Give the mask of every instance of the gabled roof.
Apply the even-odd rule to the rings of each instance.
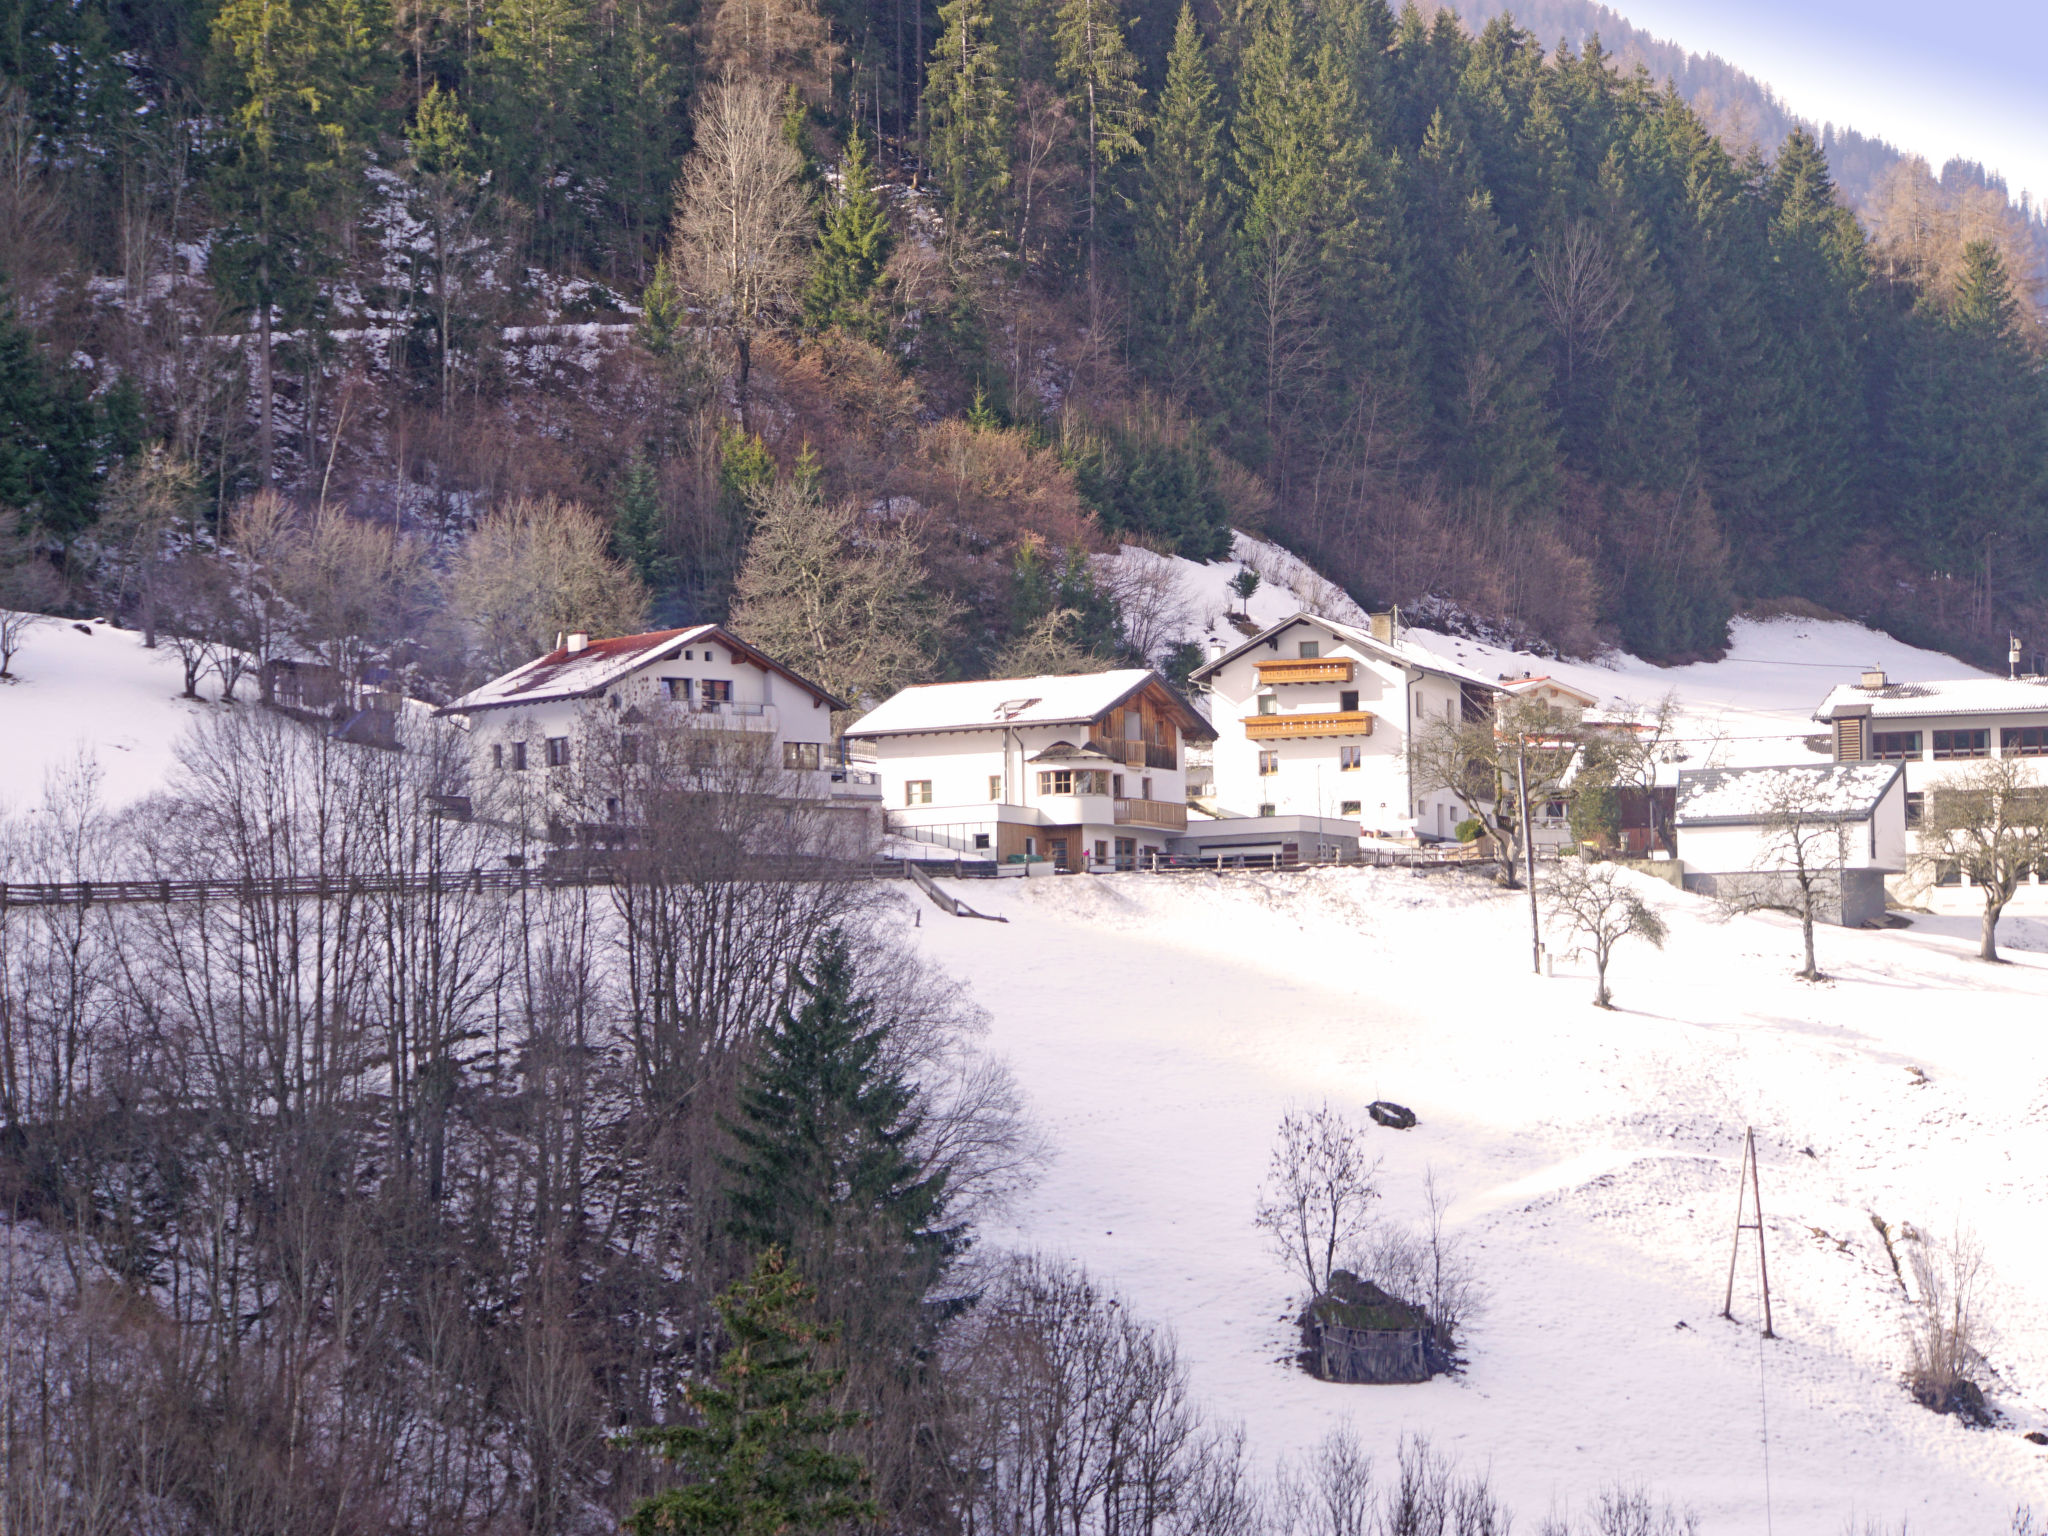
[[[1257,647],[1265,644],[1296,624],[1309,623],[1322,626],[1344,641],[1365,653],[1400,665],[1409,666],[1498,692],[1502,690],[1500,682],[1444,659],[1420,646],[1404,640],[1381,641],[1360,629],[1302,610],[1241,643],[1237,647],[1195,669],[1190,677],[1202,680]]]
[[[1172,702],[1182,733],[1199,740],[1214,739],[1214,730],[1156,671],[1136,668],[1094,673],[923,685],[904,689],[872,710],[844,733],[851,738],[1048,725],[1086,725],[1154,685]]]
[[[455,714],[592,697],[648,665],[675,658],[685,646],[711,641],[731,651],[735,659],[778,674],[835,710],[847,709],[846,704],[713,623],[591,641],[580,652],[561,647],[484,684],[441,709],[440,714]]]
[[[1766,824],[1791,811],[1798,822],[1868,820],[1903,773],[1903,764],[1887,763],[1828,763],[1746,768],[1682,770],[1678,777],[1675,822],[1678,828]]]
[[[1497,685],[1508,693],[1519,696],[1533,693],[1546,689],[1554,690],[1579,701],[1581,709],[1592,709],[1599,703],[1598,697],[1555,677],[1545,675],[1516,678],[1500,677]]]
[[[1872,689],[1855,684],[1838,685],[1826,696],[1813,718],[1820,721],[1859,716],[1881,719],[1966,714],[2048,713],[2048,679],[2010,679],[1979,677],[1924,683],[1896,682]]]

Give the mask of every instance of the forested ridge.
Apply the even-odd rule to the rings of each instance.
[[[273,493],[285,519],[347,516],[407,545],[415,588],[383,606],[432,694],[496,662],[446,576],[471,527],[537,505],[595,549],[610,619],[732,617],[769,631],[792,568],[833,548],[760,545],[772,503],[837,508],[841,555],[883,527],[882,580],[911,603],[911,655],[860,684],[1108,656],[1126,643],[1083,555],[1116,535],[1213,558],[1233,524],[1268,528],[1372,604],[1435,598],[1570,650],[1616,642],[1660,659],[1713,652],[1741,604],[1804,598],[1967,653],[1989,655],[2046,600],[2043,407],[2029,230],[1916,181],[1871,233],[1846,208],[1818,143],[1796,131],[1770,156],[1732,152],[1673,90],[1497,19],[1474,37],[1449,12],[1391,11],[1384,0],[1263,0],[1225,9],[1105,0],[741,0],[225,1],[7,0],[0,26],[4,75],[0,499],[15,510],[7,579],[18,605],[134,606],[136,504],[170,495],[183,548],[229,549],[238,506]]]

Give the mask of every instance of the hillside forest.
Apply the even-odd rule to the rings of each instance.
[[[1272,533],[1372,604],[1424,602],[1575,653],[1615,642],[1659,660],[1714,653],[1743,605],[1803,600],[1972,656],[1999,656],[2008,630],[2048,636],[2048,449],[2032,225],[1981,188],[1905,166],[1864,223],[1805,130],[1763,153],[1724,142],[1676,92],[1586,44],[1553,48],[1503,15],[1475,36],[1453,15],[1365,0],[944,0],[131,0],[7,0],[0,8],[0,488],[8,601],[249,638],[268,624],[220,593],[261,576],[285,612],[405,668],[416,691],[439,697],[566,629],[727,618],[859,697],[923,677],[1102,661],[1130,643],[1089,556],[1119,538],[1213,559],[1235,525]],[[812,574],[830,571],[832,623],[889,630],[875,646],[791,617]]]

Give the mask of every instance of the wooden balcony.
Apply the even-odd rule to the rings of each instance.
[[[1311,658],[1260,662],[1255,665],[1260,685],[1315,683],[1351,683],[1354,675],[1354,662],[1347,658]]]
[[[1247,738],[1256,741],[1266,740],[1358,736],[1370,736],[1375,716],[1363,711],[1334,712],[1253,715],[1242,718]]]
[[[1175,831],[1184,831],[1187,824],[1186,804],[1142,799],[1119,799],[1114,802],[1114,824],[1152,827]]]

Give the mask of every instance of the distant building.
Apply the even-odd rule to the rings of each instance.
[[[1904,767],[1908,826],[1917,824],[1928,793],[1975,761],[1996,758],[2048,758],[2048,678],[1976,678],[1924,683],[1891,682],[1882,669],[1871,668],[1856,683],[1837,686],[1825,697],[1814,718],[1830,728],[1832,755],[1837,762],[1891,762]]]
[[[1885,910],[1885,877],[1906,867],[1905,774],[1898,763],[1822,763],[1767,767],[1680,771],[1676,794],[1677,848],[1686,888],[1721,897],[1781,893],[1794,866],[1783,830],[1789,820],[1827,834],[1808,841],[1807,868],[1824,872],[1829,887],[1824,907],[1828,920],[1854,926],[1881,919]]]
[[[1185,754],[1187,742],[1213,739],[1210,724],[1163,678],[1147,668],[1097,673],[937,684],[905,689],[868,713],[845,732],[847,742],[874,756],[891,831],[904,838],[999,862],[1041,861],[1061,869],[1134,867],[1147,856],[1162,854],[1187,825]]]
[[[515,788],[528,803],[546,806],[551,824],[592,818],[590,806],[570,803],[584,788],[578,776],[594,747],[630,737],[636,729],[686,731],[707,760],[738,761],[772,777],[772,788],[794,799],[874,814],[880,803],[875,775],[846,764],[832,732],[832,712],[847,707],[831,694],[716,625],[705,625],[605,639],[570,633],[557,648],[471,691],[438,712],[467,729],[472,777],[480,801],[503,799]]]
[[[1449,839],[1469,812],[1455,794],[1417,789],[1411,772],[1410,745],[1420,731],[1435,722],[1490,718],[1503,686],[1401,638],[1397,614],[1374,615],[1370,632],[1302,612],[1268,629],[1196,669],[1191,679],[1207,687],[1216,733],[1212,779],[1214,802],[1229,816],[1337,818],[1375,836]]]

